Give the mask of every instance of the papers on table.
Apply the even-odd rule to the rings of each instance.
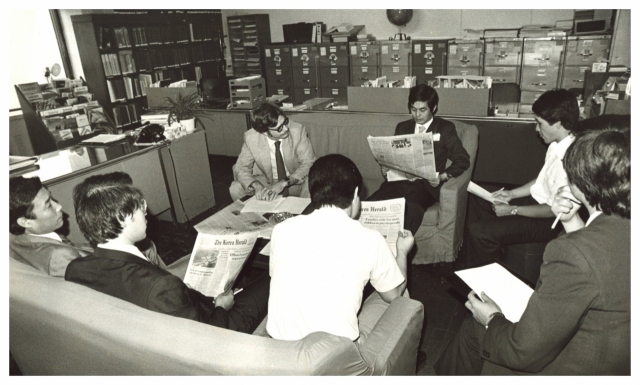
[[[127,136],[123,134],[118,135],[106,134],[101,134],[96,136],[82,141],[82,143],[108,143],[120,140],[125,138]]]
[[[283,197],[281,196],[272,201],[263,201],[259,200],[254,196],[246,202],[241,212],[244,213],[252,213],[250,212],[259,213],[284,212],[295,214],[301,214],[304,210],[311,202],[310,198],[289,197]]]
[[[496,263],[480,267],[463,270],[455,272],[479,297],[482,291],[493,300],[501,309],[506,318],[513,322],[518,322],[525,310],[529,300],[534,290],[512,274],[502,266]]]
[[[471,181],[470,180],[468,187],[467,186],[467,191],[494,204],[497,202],[503,203],[507,203],[492,196],[490,192]]]

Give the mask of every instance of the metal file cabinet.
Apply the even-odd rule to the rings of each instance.
[[[293,101],[293,78],[291,56],[291,48],[289,45],[275,44],[273,45],[266,45],[263,50],[264,57],[267,88],[268,96],[277,95],[288,95]]]
[[[568,37],[566,43],[563,73],[562,74],[561,87],[568,89],[584,89],[585,70],[591,69],[593,63],[608,60],[610,50],[611,36],[605,35],[598,36],[576,36]]]
[[[428,84],[429,81],[433,80],[438,76],[447,74],[447,56],[448,40],[414,40],[412,43],[412,75],[416,76],[416,84]]]
[[[318,44],[319,60],[318,68],[319,76],[319,82],[318,87],[320,90],[320,96],[324,98],[331,98],[340,99],[346,102],[346,92],[349,85],[350,68],[349,67],[349,52],[348,43],[324,43]]]
[[[531,105],[536,98],[532,97],[545,91],[557,88],[564,51],[566,37],[545,37],[543,38],[524,38],[523,49],[523,57],[522,72],[520,86],[522,91],[521,96],[520,112],[530,111]]]
[[[490,76],[493,82],[497,82],[502,83],[507,82],[520,84],[520,68],[522,61],[523,38],[498,38],[494,39],[489,39],[485,40],[484,69],[484,76]]]
[[[386,76],[387,81],[399,81],[403,82],[405,77],[410,75],[411,53],[412,46],[410,41],[380,41],[380,76]]]
[[[316,44],[309,43],[305,44],[297,44],[291,46],[292,71],[294,94],[294,101],[301,102],[319,96],[318,87],[318,74],[319,50]]]
[[[479,39],[456,39],[449,42],[447,59],[448,63],[447,70],[447,75],[482,75],[483,51],[484,48],[483,41]]]
[[[353,86],[360,86],[367,81],[376,79],[379,75],[380,51],[380,47],[377,41],[369,41],[365,42],[353,42],[349,43],[350,63],[351,70],[350,79],[351,79],[350,84]]]

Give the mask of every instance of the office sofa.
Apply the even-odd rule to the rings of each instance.
[[[154,312],[77,284],[51,277],[10,258],[10,351],[23,374],[30,375],[408,375],[415,374],[417,352],[423,321],[423,305],[417,301],[401,297],[387,305],[376,293],[367,299],[359,316],[361,335],[357,343],[322,332],[314,333],[298,341],[279,341],[264,336],[264,322],[252,336],[188,320]],[[176,275],[183,276],[188,261],[184,258],[168,268]]]
[[[356,163],[362,175],[364,187],[360,195],[363,200],[376,191],[384,180],[379,167],[368,146],[367,136],[390,136],[394,134],[396,124],[411,117],[382,114],[362,114],[358,116],[360,120],[354,126],[353,119],[345,119],[345,114],[335,113],[325,114],[300,114],[290,115],[290,119],[306,126],[316,157],[332,153],[337,153],[347,156]],[[450,120],[455,124],[458,135],[470,156],[470,167],[461,175],[446,182],[441,189],[440,202],[430,207],[425,214],[421,226],[415,235],[416,245],[416,253],[412,260],[412,264],[423,264],[454,261],[461,246],[468,198],[466,190],[472,174],[478,146],[478,128],[456,120]]]

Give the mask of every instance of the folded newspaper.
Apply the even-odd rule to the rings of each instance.
[[[414,179],[417,177],[428,179],[433,179],[437,177],[434,153],[433,138],[433,133],[424,133],[383,137],[375,137],[369,136],[367,139],[372,152],[377,162],[382,166],[393,170],[390,175],[388,173],[388,180]]]
[[[215,297],[231,288],[250,254],[259,235],[259,231],[243,232],[239,231],[232,234],[215,234],[199,233],[188,265],[184,281],[188,286],[207,296]]]

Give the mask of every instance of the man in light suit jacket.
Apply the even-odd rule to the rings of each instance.
[[[395,172],[382,167],[383,176],[387,178],[378,189],[366,201],[377,201],[404,197],[406,201],[404,225],[406,229],[411,231],[414,235],[422,223],[423,215],[429,207],[439,201],[441,185],[448,180],[460,176],[470,165],[470,159],[457,134],[454,123],[433,116],[437,113],[439,98],[435,89],[424,84],[420,84],[410,89],[408,101],[408,107],[413,119],[398,123],[394,135],[403,135],[433,132],[434,153],[436,170],[439,174],[437,178],[430,180],[415,178],[409,180],[405,178],[390,178]],[[446,167],[448,158],[452,162],[450,166]]]
[[[587,123],[598,129],[577,133],[575,141],[567,149],[563,162],[570,186],[561,187],[552,204],[552,210],[562,221],[567,234],[552,241],[546,248],[539,281],[520,320],[512,322],[504,318],[498,305],[482,292],[482,302],[471,291],[466,306],[472,313],[463,323],[459,331],[434,367],[437,374],[461,375],[496,374],[589,375],[629,375],[631,363],[630,288],[631,227],[630,218],[630,187],[631,181],[630,162],[630,118],[622,119],[615,116],[604,116]],[[577,213],[581,205],[585,206],[590,215],[586,225]]]
[[[231,197],[234,201],[250,194],[255,194],[256,198],[262,200],[273,200],[280,194],[309,197],[308,183],[307,179],[309,170],[316,158],[305,128],[300,124],[289,121],[280,108],[270,102],[266,102],[252,111],[251,120],[252,128],[244,133],[244,143],[236,163],[233,167],[234,179],[229,189]],[[279,148],[284,164],[284,172],[278,169],[276,149]]]
[[[63,214],[61,205],[55,201],[50,192],[42,184],[39,178],[29,178],[17,177],[10,179],[9,197],[10,201],[10,224],[9,245],[10,257],[16,260],[29,265],[51,276],[58,277],[64,277],[67,265],[73,260],[79,257],[84,257],[93,253],[93,248],[89,245],[75,245],[64,236],[55,232],[63,226]],[[158,266],[165,267],[164,262],[158,256],[153,242],[146,240],[144,252]],[[131,178],[125,173],[113,173],[106,183],[132,183]]]
[[[213,299],[190,288],[178,277],[152,263],[134,244],[146,238],[146,203],[140,191],[129,185],[104,185],[105,175],[97,175],[88,178],[74,189],[74,205],[79,226],[85,237],[98,246],[92,256],[75,259],[67,266],[65,279],[132,303],[150,310],[237,331],[252,333],[266,315],[270,281],[266,272],[236,296],[230,290]]]

